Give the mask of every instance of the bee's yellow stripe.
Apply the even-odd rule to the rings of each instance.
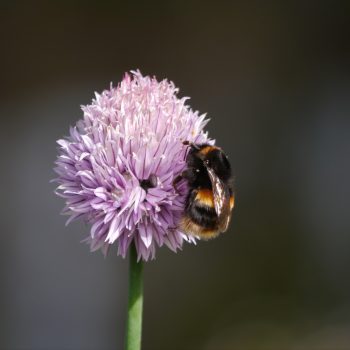
[[[232,210],[234,206],[235,201],[233,196],[231,196],[230,199],[230,210]]]
[[[199,189],[197,193],[195,199],[197,201],[201,204],[210,207],[214,208],[214,202],[213,193],[211,190],[207,189]]]
[[[206,155],[210,152],[216,149],[218,149],[217,147],[213,146],[207,146],[203,148],[198,152],[204,155]]]

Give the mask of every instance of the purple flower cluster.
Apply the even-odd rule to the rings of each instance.
[[[126,75],[119,85],[96,95],[91,105],[81,107],[85,116],[75,126],[70,128],[70,136],[57,141],[60,147],[55,169],[58,176],[56,180],[59,184],[56,193],[65,199],[66,203],[63,213],[71,216],[66,224],[82,216],[91,226],[91,232],[87,239],[93,251],[101,248],[105,254],[111,244],[116,243],[119,255],[125,257],[131,242],[135,243],[139,259],[147,260],[155,256],[156,247],[165,244],[174,252],[182,246],[183,241],[195,242],[195,238],[186,235],[178,229],[178,223],[184,210],[184,206],[188,190],[185,182],[180,183],[176,192],[171,182],[185,169],[186,146],[181,142],[186,141],[199,143],[208,142],[207,134],[202,131],[208,121],[205,116],[192,111],[185,103],[188,98],[177,98],[178,89],[173,83],[166,80],[160,82],[147,76],[143,77],[140,72],[136,71]]]

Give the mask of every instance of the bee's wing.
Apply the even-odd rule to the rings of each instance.
[[[215,173],[214,170],[209,167],[207,167],[208,174],[212,185],[212,189],[213,193],[215,211],[218,216],[219,220],[219,228],[220,232],[224,232],[227,230],[230,219],[231,210],[230,207],[230,196],[229,189],[220,179]]]

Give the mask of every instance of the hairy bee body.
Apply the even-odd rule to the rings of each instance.
[[[220,148],[206,144],[190,144],[188,154],[186,159],[187,169],[182,173],[181,177],[187,180],[189,187],[189,191],[186,202],[185,211],[180,224],[181,229],[187,234],[198,236],[203,239],[207,239],[214,238],[222,232],[226,231],[230,220],[231,214],[234,204],[231,169],[229,162],[226,156]]]

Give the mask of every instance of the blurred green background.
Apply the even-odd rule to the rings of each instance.
[[[119,81],[126,70],[139,68],[142,73],[172,80],[180,87],[180,96],[191,96],[190,106],[210,116],[209,131],[230,157],[235,175],[237,205],[229,232],[218,239],[193,246],[185,245],[183,251],[175,255],[166,248],[158,250],[156,260],[147,264],[145,271],[145,303],[143,349],[196,350],[350,350],[350,185],[350,1],[211,2],[196,1],[148,2],[61,2],[3,1],[0,6],[1,70],[0,118],[1,193],[0,290],[0,348],[6,350],[97,350],[122,349],[127,299],[127,262],[118,257],[113,249],[105,260],[100,253],[90,254],[86,245],[79,242],[90,230],[81,222],[64,227],[65,217],[58,215],[64,202],[53,194],[54,185],[49,183],[56,154],[55,140],[68,133],[68,128],[82,116],[79,105],[90,103],[94,91],[100,91]]]

